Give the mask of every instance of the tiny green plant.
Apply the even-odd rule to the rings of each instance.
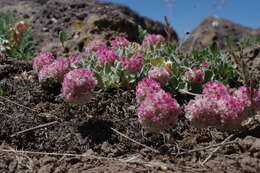
[[[1,40],[5,40],[4,44],[0,44],[1,49],[0,53],[3,54],[15,57],[21,59],[26,60],[30,60],[34,55],[35,50],[35,46],[32,35],[32,31],[27,24],[22,21],[18,21],[13,17],[9,15],[1,13],[0,14],[0,38]]]
[[[67,42],[68,37],[67,33],[63,31],[60,31],[59,34],[59,39],[61,43],[63,48],[65,49],[64,44],[66,40]]]
[[[1,87],[0,90],[0,96],[4,96],[4,91]]]

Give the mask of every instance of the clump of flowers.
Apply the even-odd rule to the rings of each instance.
[[[158,35],[154,34],[150,34],[148,35],[144,38],[144,39],[142,43],[142,47],[145,47],[153,45],[157,45],[160,41],[164,40],[164,37],[162,35],[156,34]]]
[[[169,68],[165,67],[158,67],[152,66],[154,67],[151,67],[148,73],[148,77],[160,83],[161,85],[165,85],[169,80],[171,76],[171,72]]]
[[[205,127],[212,126],[216,126],[220,125],[220,120],[215,110],[217,109],[217,105],[213,100],[208,97],[203,96],[199,96],[194,99],[196,100],[191,100],[185,107],[184,109],[185,113],[185,117],[190,121],[191,121],[194,126],[203,128]]]
[[[33,70],[38,73],[45,65],[48,65],[54,62],[55,60],[55,58],[51,52],[41,52],[40,54],[33,59]]]
[[[209,63],[206,61],[205,61],[200,64],[200,68],[205,68],[209,67]]]
[[[203,70],[201,69],[199,69],[193,68],[191,71],[185,72],[185,76],[187,80],[187,81],[195,83],[201,83],[204,79],[205,74]]]
[[[213,81],[215,82],[210,82],[206,83],[203,87],[203,94],[199,96],[195,97],[195,100],[191,100],[185,107],[185,113],[186,118],[190,120],[195,126],[200,127],[205,127],[212,126],[222,128],[228,130],[238,129],[241,125],[241,122],[250,116],[252,112],[250,110],[256,107],[257,103],[252,103],[248,94],[246,87],[241,87],[235,91],[231,95],[229,92],[227,87],[218,81]],[[257,100],[257,92],[254,92],[252,100]]]
[[[93,90],[97,84],[97,81],[94,76],[94,73],[86,69],[76,69],[71,71],[65,75],[64,80],[62,84],[62,88],[61,90],[63,97],[64,95],[65,100],[71,103],[78,104],[83,104],[89,101],[93,95]]]
[[[233,92],[233,96],[237,98],[244,104],[246,108],[253,108],[256,111],[260,110],[260,89],[254,89],[252,92],[254,93],[249,93],[247,88],[243,86],[239,88]],[[252,99],[250,98],[250,94],[252,94]],[[252,104],[252,107],[251,106]]]
[[[82,59],[82,57],[78,54],[74,54],[68,57],[68,59],[70,64],[70,68],[73,69],[74,69],[78,68],[81,63]]]
[[[111,65],[111,64],[115,63],[114,62],[118,57],[116,53],[112,48],[104,47],[99,47],[96,52],[96,54],[98,57],[98,62],[99,66],[103,67],[106,63]]]
[[[112,40],[111,43],[112,47],[116,48],[125,47],[129,46],[130,44],[130,43],[125,37],[121,37],[119,36],[114,39],[116,40]]]
[[[136,100],[139,105],[143,100],[144,100],[146,96],[152,93],[155,93],[159,91],[160,89],[161,91],[160,85],[161,84],[151,79],[147,78],[143,78],[140,82],[139,81],[136,87]]]
[[[157,132],[164,129],[170,128],[176,125],[176,120],[181,111],[179,105],[176,100],[172,98],[171,94],[166,92],[161,89],[157,92],[152,94],[148,94],[145,98],[140,104],[140,105],[137,110],[137,113],[139,120],[143,126],[144,129],[150,132]]]
[[[100,47],[106,47],[106,45],[104,41],[100,39],[96,39],[91,41],[90,41],[85,48],[85,51],[87,55],[91,55],[93,51],[94,52],[98,50],[97,49]]]
[[[121,57],[120,60],[122,63],[122,68],[126,70],[129,74],[135,74],[139,72],[142,68],[144,63],[143,60],[143,56],[141,54],[137,53],[136,53],[131,57],[129,58],[125,57]]]
[[[205,95],[209,95],[207,96],[214,95],[228,95],[229,93],[228,88],[222,83],[218,81],[209,81],[211,82],[207,82],[204,86],[203,84],[203,89],[202,93]]]
[[[55,61],[48,65],[45,65],[40,71],[38,75],[39,81],[41,82],[45,82],[43,81],[48,80],[50,79],[55,81],[59,83],[61,83],[63,81],[64,77],[64,75],[70,71],[70,63],[68,59],[66,58],[59,58],[55,60]]]

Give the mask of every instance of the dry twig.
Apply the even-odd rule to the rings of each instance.
[[[10,137],[13,137],[21,134],[24,133],[35,130],[49,126],[53,125],[59,122],[57,121],[52,121],[54,122],[50,122],[45,124],[38,125],[38,126],[27,129],[24,130],[11,135]]]
[[[219,146],[206,158],[201,164],[204,165],[213,155],[227,143],[234,135],[233,134],[229,136],[222,142],[221,142]]]
[[[174,170],[178,169],[187,171],[191,172],[206,171],[205,169],[201,169],[195,168],[188,166],[175,165],[171,164],[172,165],[161,163],[163,162],[145,162],[139,159],[138,160],[134,160],[139,156],[135,156],[130,159],[125,159],[111,158],[98,156],[83,154],[78,154],[60,153],[55,153],[41,152],[25,151],[9,149],[1,149],[0,152],[4,152],[18,154],[18,153],[23,154],[43,155],[55,156],[70,157],[83,157],[91,159],[106,160],[112,161],[116,161],[121,163],[136,164],[141,165],[146,167],[161,168],[168,170],[169,168]]]
[[[222,144],[222,143],[209,146],[197,149],[187,151],[178,153],[171,153],[171,155],[183,155],[192,153],[206,150],[212,148],[221,146],[222,147],[223,146],[237,143],[236,139],[235,141],[225,142],[227,143]]]
[[[9,102],[18,106],[22,107],[31,111],[34,112],[39,113],[37,111],[23,105],[17,103],[13,101],[2,96],[0,96],[0,98]]]
[[[152,148],[141,143],[136,141],[133,139],[132,139],[124,134],[120,132],[113,128],[110,128],[110,129],[121,136],[122,136],[127,139],[135,143],[148,149],[156,153],[159,153],[159,151]]]

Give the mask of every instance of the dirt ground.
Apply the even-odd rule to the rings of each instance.
[[[252,120],[243,131],[229,134],[213,129],[193,129],[184,118],[180,118],[178,127],[163,134],[143,134],[136,115],[135,110],[134,90],[126,91],[119,89],[108,92],[97,92],[96,96],[88,104],[80,106],[70,105],[64,102],[59,95],[59,91],[51,90],[43,90],[32,71],[30,62],[17,61],[11,58],[0,58],[0,86],[4,91],[4,96],[0,98],[0,173],[11,172],[36,172],[40,173],[81,172],[217,172],[260,172],[260,124],[258,120]],[[213,154],[205,164],[201,163],[218,147],[213,147],[195,152],[186,152],[219,144],[232,134],[234,135],[225,146]],[[29,129],[40,125],[47,125],[44,127]],[[125,135],[132,140],[127,139]]]

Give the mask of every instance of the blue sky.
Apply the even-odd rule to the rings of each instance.
[[[181,39],[183,38],[186,31],[191,31],[202,22],[202,20],[208,16],[216,16],[224,18],[229,19],[237,23],[253,28],[260,28],[260,0],[226,0],[223,6],[221,2],[225,0],[102,0],[104,1],[108,1],[126,5],[143,16],[146,16],[155,20],[163,22],[164,15],[168,17],[171,24],[178,34]],[[172,1],[171,6],[167,5],[166,1]]]

